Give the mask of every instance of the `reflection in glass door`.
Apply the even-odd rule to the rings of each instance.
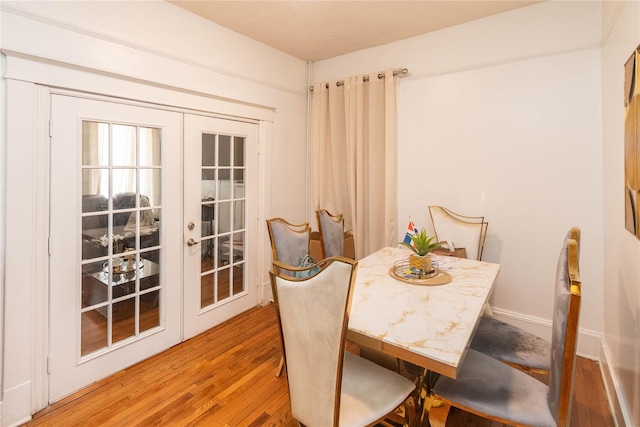
[[[244,191],[245,177],[245,147],[246,141],[245,137],[214,134],[202,134],[201,197],[201,241],[202,245],[201,258],[200,303],[202,309],[221,303],[245,291],[244,273],[246,262],[244,255],[245,251],[245,196]]]
[[[257,305],[257,237],[258,149],[258,125],[254,124],[185,114],[184,127],[185,142],[184,161],[184,216],[185,220],[184,237],[184,327],[185,339],[193,336]]]
[[[104,350],[125,339],[134,339],[146,331],[160,325],[161,279],[160,275],[161,191],[161,156],[160,129],[103,122],[82,121],[82,260],[81,356]]]

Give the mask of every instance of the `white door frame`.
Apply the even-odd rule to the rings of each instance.
[[[75,90],[55,88],[8,78],[6,86],[15,101],[8,102],[9,121],[14,125],[7,133],[6,141],[22,141],[23,166],[7,167],[7,180],[26,183],[22,188],[25,193],[18,196],[9,194],[4,201],[26,200],[22,207],[33,215],[20,220],[28,232],[15,230],[5,233],[5,247],[21,248],[31,255],[27,257],[7,253],[7,262],[20,277],[29,304],[30,332],[30,342],[24,342],[24,355],[28,354],[28,380],[13,390],[5,391],[4,400],[4,413],[11,417],[7,410],[19,415],[32,413],[47,406],[49,398],[48,358],[49,350],[49,280],[48,276],[49,194],[49,132],[50,100],[52,94],[72,94],[93,99],[112,99],[107,95],[97,95]],[[268,182],[270,175],[270,152],[273,123],[273,110],[246,106],[247,120],[258,123],[260,130],[259,182]],[[267,265],[269,261],[268,253],[259,255],[259,304],[267,303],[270,296],[268,289]],[[225,103],[198,95],[179,93],[180,103],[184,106],[191,101],[202,108],[221,109]],[[262,186],[259,190],[258,222],[265,222],[265,209],[270,212],[269,186]],[[267,234],[258,228],[258,248],[268,248]],[[193,112],[185,108],[153,103],[153,107],[180,112]],[[166,96],[166,90],[151,88],[155,98],[165,98],[166,102],[171,102]],[[138,84],[140,99],[148,98],[149,86]],[[57,73],[47,74],[49,68],[59,68],[54,64],[37,64],[44,68],[43,73],[54,77]],[[228,119],[229,116],[198,110],[201,114]],[[143,101],[119,100],[131,105],[149,105]],[[11,268],[7,268],[6,286],[13,281]],[[5,334],[2,342],[11,341],[11,333]],[[9,212],[4,220],[12,222],[13,213]],[[5,295],[10,294],[13,286],[9,285]],[[233,110],[238,110],[238,104],[230,102],[234,106]],[[24,271],[29,271],[29,276],[25,279]],[[91,77],[95,79],[101,79],[100,75]],[[2,361],[6,364],[10,361],[6,358]],[[27,244],[16,244],[18,240]],[[70,74],[77,72],[71,69]]]

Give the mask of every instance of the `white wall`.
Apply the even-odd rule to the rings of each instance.
[[[579,353],[602,360],[603,374],[618,425],[640,426],[640,242],[624,229],[623,176],[623,65],[640,40],[640,2],[550,1],[459,26],[314,64],[314,81],[326,81],[389,68],[408,67],[410,74],[399,82],[399,234],[404,233],[408,214],[420,225],[429,226],[427,204],[442,204],[471,215],[484,214],[490,223],[484,258],[502,265],[492,302],[497,315],[541,335],[548,335],[552,306],[551,291],[556,257],[564,234],[572,224],[582,228],[581,274],[584,285],[580,324]],[[417,157],[425,161],[428,169],[424,185],[415,190],[415,175],[426,168],[412,165]]]
[[[595,49],[565,55],[524,60],[485,68],[405,81],[400,85],[399,132],[399,219],[411,215],[416,223],[431,229],[426,204],[446,206],[457,212],[484,216],[490,222],[483,259],[502,264],[492,302],[493,307],[546,319],[551,317],[556,261],[565,234],[572,225],[579,225],[583,232],[582,273],[585,281],[601,290],[601,263],[591,263],[601,256],[599,248],[601,212],[593,206],[601,206],[601,184],[599,108],[599,54]],[[602,331],[601,293],[586,292],[583,303],[588,316],[583,317],[581,327]],[[416,172],[410,159],[424,161],[429,174],[420,174],[425,184],[416,187]]]
[[[624,228],[624,105],[623,101],[624,65],[636,47],[640,46],[640,1],[605,2],[603,11],[604,23],[603,63],[602,67],[603,87],[603,146],[602,153],[604,173],[603,177],[604,211],[604,282],[605,341],[603,348],[605,363],[611,373],[609,388],[616,391],[621,404],[619,417],[623,415],[627,426],[640,426],[640,242]]]
[[[546,2],[474,22],[314,64],[314,81],[321,81],[394,67],[408,67],[410,76],[399,79],[398,171],[399,240],[404,233],[409,214],[418,227],[424,226],[431,230],[427,209],[429,204],[440,204],[467,215],[484,215],[489,222],[488,235],[483,259],[502,264],[491,304],[498,314],[519,320],[535,332],[548,336],[553,303],[553,288],[557,256],[565,234],[573,224],[582,228],[581,274],[588,290],[583,297],[580,351],[595,358],[598,353],[598,337],[603,334],[602,197],[600,66],[600,5],[595,2]]]
[[[59,87],[261,120],[261,171],[264,176],[261,219],[276,215],[302,221],[306,217],[305,190],[307,64],[193,15],[163,1],[131,2],[22,2],[1,1],[0,6],[0,47],[6,67],[2,84],[2,110],[7,104],[20,106],[1,115],[3,169],[8,177],[6,193],[0,201],[6,220],[6,235],[0,235],[5,273],[1,283],[5,300],[3,348],[1,425],[15,425],[28,419],[32,412],[46,404],[46,356],[47,256],[46,251],[47,229],[47,91],[41,85]],[[262,226],[263,266],[270,259],[266,229]],[[272,190],[287,187],[286,192]]]
[[[584,294],[581,322],[581,352],[594,355],[593,342],[606,333],[605,348],[627,425],[639,425],[640,266],[640,246],[622,224],[622,65],[638,42],[639,2],[605,2],[604,21],[617,23],[600,34],[600,3],[588,1],[551,1],[445,30],[314,64],[314,80],[319,81],[399,67],[409,67],[410,75],[400,81],[399,229],[402,234],[408,214],[419,224],[428,225],[426,205],[439,202],[470,214],[485,214],[490,223],[485,259],[503,264],[493,301],[497,312],[539,333],[548,333],[551,309],[550,285],[562,234],[572,225],[580,225],[584,234],[581,261]],[[195,93],[205,106],[222,105],[242,111],[248,107],[272,111],[271,148],[264,153],[266,172],[265,215],[305,221],[304,185],[307,64],[191,15],[164,2],[4,2],[0,3],[0,48],[16,59],[8,70],[9,78],[25,78],[19,89],[30,98],[22,111],[9,111],[6,117],[22,120],[41,117],[32,102],[38,92],[21,59],[40,59],[60,73],[49,77],[70,87],[128,97],[131,86],[151,100],[161,91],[182,107]],[[42,227],[34,218],[47,200],[24,195],[42,187],[31,176],[43,165],[35,130],[25,129],[19,146],[3,139],[2,162],[22,161],[22,180],[9,183],[0,205],[7,207],[6,221],[19,216],[25,232],[0,241],[8,262],[2,294],[9,311],[5,312],[3,391],[0,425],[12,425],[29,416],[34,341],[31,303],[43,289],[41,275],[31,274],[31,254],[42,254],[42,242],[28,240]],[[416,196],[405,191],[416,179],[409,163],[415,153],[427,161],[432,177]],[[109,84],[96,88],[91,72],[96,69]],[[449,175],[453,163],[462,173]],[[152,91],[139,89],[152,81]],[[601,38],[607,40],[602,51],[598,50]],[[41,256],[35,264],[46,264]]]

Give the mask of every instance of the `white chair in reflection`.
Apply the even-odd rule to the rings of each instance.
[[[551,344],[538,336],[509,323],[487,316],[482,316],[471,343],[470,348],[522,370],[541,373],[548,373],[550,368]],[[564,239],[572,239],[576,242],[579,258],[580,240],[580,231],[579,227],[572,227]]]
[[[326,258],[334,256],[344,256],[344,219],[343,214],[331,215],[326,209],[316,210],[316,214],[320,237],[322,258]]]
[[[439,206],[428,206],[436,239],[439,243],[452,243],[455,248],[465,248],[468,259],[481,260],[487,232],[488,224],[482,216],[467,216],[456,213],[446,208]]]
[[[477,351],[469,349],[461,366],[456,379],[440,377],[434,387],[434,399],[444,404],[432,407],[429,414],[429,419],[431,427],[444,426],[451,406],[457,407],[465,411],[499,422],[514,425],[545,426],[565,426],[569,425],[576,352],[577,337],[581,292],[577,242],[572,239],[566,239],[559,257],[557,265],[550,362],[549,386],[529,375],[515,368]]]
[[[306,426],[367,426],[394,414],[394,410],[404,403],[414,389],[414,384],[400,375],[345,350],[349,314],[357,262],[341,257],[325,259],[312,268],[321,268],[310,278],[294,278],[271,270],[270,274],[285,355],[292,416],[300,423]],[[405,425],[409,424],[410,411],[405,408]],[[284,267],[275,261],[275,266]]]

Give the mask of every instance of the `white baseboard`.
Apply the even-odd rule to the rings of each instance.
[[[3,396],[1,426],[11,427],[15,426],[19,426],[31,420],[31,382],[27,382],[18,386],[5,390]]]
[[[548,320],[524,315],[492,307],[493,316],[498,319],[512,324],[549,341],[551,340],[552,321]],[[594,360],[600,360],[600,355],[601,343],[604,337],[604,335],[591,330],[580,328],[578,332],[578,340],[577,355]]]
[[[620,387],[619,383],[611,368],[609,361],[611,358],[608,347],[603,339],[601,346],[600,359],[600,367],[609,404],[614,420],[616,426],[621,427],[631,426],[631,418],[629,408],[618,398]]]
[[[262,295],[261,306],[265,306],[273,302],[274,300],[273,293],[270,282],[267,282],[263,284],[262,289]]]

